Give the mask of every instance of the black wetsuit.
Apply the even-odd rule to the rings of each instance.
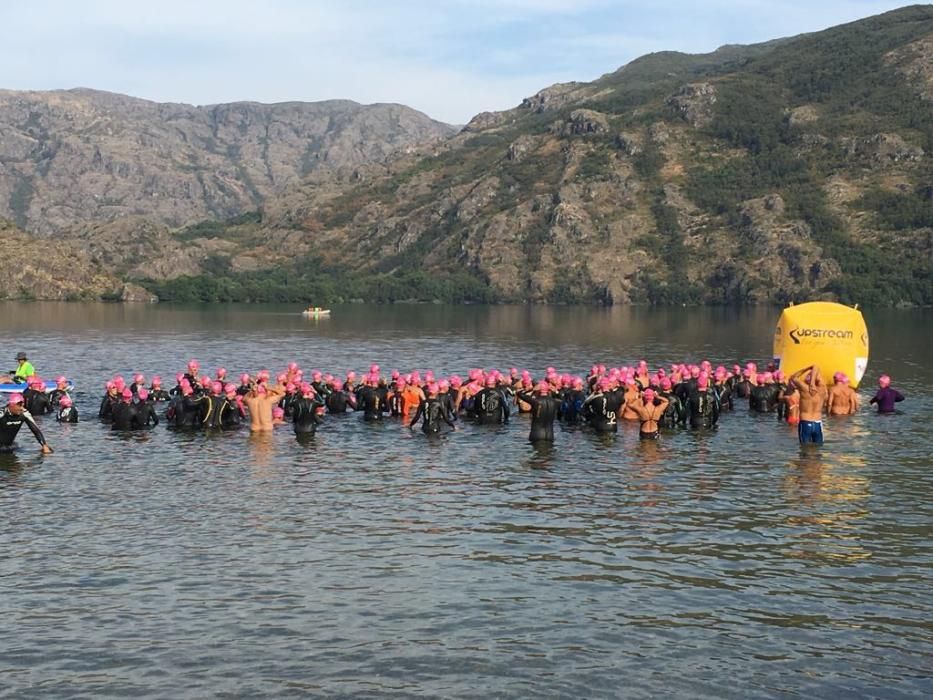
[[[747,378],[743,378],[735,383],[734,390],[735,396],[742,399],[746,399],[749,398],[752,388],[751,382]]]
[[[48,394],[48,398],[50,407],[50,411],[58,407],[60,402],[61,398],[68,395],[68,391],[55,388]]]
[[[362,410],[364,414],[363,418],[367,421],[377,421],[382,419],[383,415],[388,409],[388,403],[385,396],[385,391],[377,387],[363,386],[359,393],[359,410]]]
[[[154,402],[159,403],[170,401],[171,398],[170,393],[162,389],[149,389],[149,400]]]
[[[46,441],[41,431],[29,411],[24,409],[20,415],[14,415],[7,407],[0,410],[0,452],[7,452],[12,451],[14,441],[19,431],[23,424],[27,426],[33,434],[40,445],[46,445]]]
[[[683,403],[680,398],[671,392],[662,391],[658,393],[658,397],[668,400],[668,405],[658,421],[659,426],[665,428],[673,428],[678,426],[685,427],[687,418],[686,410]]]
[[[715,395],[708,389],[697,389],[690,394],[685,405],[691,429],[709,429],[716,426],[719,416],[719,407]]]
[[[574,389],[568,389],[563,394],[559,409],[558,418],[570,426],[578,423],[582,417],[582,413],[586,398],[585,394],[582,390]]]
[[[60,408],[56,416],[56,421],[63,423],[78,423],[78,410],[73,406],[66,408]]]
[[[749,410],[759,413],[771,413],[776,411],[778,403],[778,390],[776,386],[772,384],[770,385],[759,385],[752,387],[749,398]]]
[[[510,409],[504,393],[497,387],[487,387],[478,392],[474,398],[473,412],[478,424],[503,424],[508,422],[510,415]]]
[[[558,398],[552,395],[541,396],[539,393],[519,393],[519,398],[531,405],[531,415],[532,421],[529,436],[529,441],[534,442],[544,441],[553,442],[554,438],[554,422],[562,405]]]
[[[584,416],[589,424],[596,432],[605,433],[613,433],[618,431],[618,414],[619,404],[617,395],[613,392],[598,392],[588,397],[583,408]]]
[[[788,388],[786,384],[782,383],[775,384],[777,392],[776,398],[777,404],[776,410],[778,419],[783,421],[787,419],[789,408],[788,402],[781,400]]]
[[[394,390],[388,398],[388,411],[391,416],[397,418],[403,416],[404,406],[404,398],[401,392]]]
[[[294,404],[301,396],[295,391],[286,394],[280,401],[278,405],[283,410],[285,419],[291,419],[293,415],[293,408]]]
[[[33,416],[44,415],[51,411],[51,406],[48,395],[43,391],[39,391],[29,388],[23,391],[24,406],[29,413]]]
[[[148,401],[140,401],[135,404],[136,409],[136,413],[133,419],[133,429],[144,429],[152,426],[156,426],[160,423],[154,408],[153,402]]]
[[[441,430],[441,420],[453,428],[454,424],[443,402],[437,397],[430,397],[419,402],[419,404],[414,416],[410,422],[409,427],[414,427],[418,421],[423,419],[422,424],[422,431],[426,434],[438,434]]]
[[[714,385],[713,390],[715,391],[718,403],[721,411],[730,411],[734,410],[734,403],[732,391],[727,382]]]
[[[134,404],[121,401],[114,404],[112,410],[112,418],[111,425],[113,430],[128,431],[138,427],[138,407]]]
[[[307,398],[300,396],[293,404],[293,425],[296,435],[310,435],[315,433],[317,426],[324,422],[319,416],[319,410],[325,406],[317,397]]]
[[[242,384],[237,387],[236,391],[237,395],[241,396],[245,396],[250,393],[251,389],[250,384]]]
[[[174,397],[166,413],[168,420],[177,428],[194,428],[199,427],[201,422],[202,404],[203,399],[199,397],[178,395]]]
[[[457,421],[456,408],[456,403],[457,391],[451,388],[446,392],[439,395],[439,399],[451,420],[453,421]]]
[[[224,423],[224,414],[231,409],[230,404],[225,395],[206,395],[201,400],[201,416],[200,427],[210,430],[221,429]]]
[[[328,413],[345,413],[350,408],[350,404],[347,392],[338,389],[331,392],[327,397],[325,403]]]
[[[118,399],[108,393],[103,397],[98,414],[99,419],[109,422],[112,420],[112,410]]]
[[[227,399],[229,409],[224,411],[221,417],[222,428],[227,430],[239,428],[242,424],[246,416],[238,401]]]

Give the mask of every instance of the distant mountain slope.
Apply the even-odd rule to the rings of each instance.
[[[382,160],[401,148],[450,136],[454,129],[405,106],[388,104],[363,106],[349,101],[265,104],[247,102],[200,107],[180,104],[162,104],[111,93],[80,89],[64,91],[34,92],[0,91],[0,213],[23,227],[47,235],[79,222],[112,220],[125,215],[145,215],[174,227],[210,218],[226,218],[255,208],[267,197],[317,169],[351,167]]]
[[[809,35],[749,47],[730,46],[700,57],[667,52],[646,56],[594,82],[551,86],[507,112],[478,114],[459,135],[438,148],[325,182],[317,177],[266,202],[257,230],[292,235],[292,251],[309,264],[375,274],[417,268],[440,275],[465,270],[487,282],[497,297],[514,300],[688,303],[756,303],[825,296],[879,304],[933,303],[931,264],[933,117],[933,7],[916,6]]]

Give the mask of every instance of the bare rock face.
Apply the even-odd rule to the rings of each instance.
[[[888,53],[884,58],[886,64],[893,67],[913,85],[918,95],[926,100],[933,100],[933,33]]]
[[[668,99],[668,105],[679,115],[694,127],[706,126],[712,121],[713,109],[717,99],[715,86],[706,82],[686,85]]]
[[[606,134],[609,130],[609,122],[607,116],[599,112],[587,109],[579,109],[571,112],[569,120],[563,127],[563,134],[570,136],[583,136],[601,134]]]
[[[225,218],[256,208],[265,198],[318,169],[350,167],[385,159],[402,148],[451,136],[454,129],[398,104],[364,106],[348,101],[276,104],[238,103],[200,107],[178,104],[161,104],[114,94],[81,89],[49,92],[0,91],[0,214],[37,233],[56,233],[76,222],[109,221],[122,217],[144,215],[171,226],[180,226],[211,218]]]
[[[1,299],[68,300],[95,300],[105,297],[118,297],[123,293],[124,285],[101,266],[93,262],[87,254],[78,247],[64,242],[49,247],[48,242],[34,237],[19,230],[9,222],[0,220],[0,235],[8,249],[17,251],[15,255],[0,256],[0,276],[4,281],[0,294]]]
[[[573,102],[577,98],[575,94],[580,87],[580,83],[573,82],[561,84],[556,84],[540,91],[531,97],[525,98],[521,104],[521,108],[538,113],[553,111]]]
[[[867,137],[843,139],[842,144],[848,155],[868,157],[879,163],[915,162],[924,158],[925,153],[922,148],[908,144],[900,135],[893,133],[880,133]]]

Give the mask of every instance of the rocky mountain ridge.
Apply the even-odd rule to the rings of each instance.
[[[350,168],[319,168],[263,202],[252,214],[177,230],[132,219],[76,228],[66,238],[115,275],[131,279],[169,299],[334,301],[351,288],[361,297],[540,302],[653,303],[772,303],[819,298],[880,305],[933,303],[933,7],[914,6],[814,34],[749,46],[729,46],[699,57],[669,52],[647,55],[591,83],[567,83],[546,88],[509,111],[479,114],[455,136]]]
[[[362,105],[349,101],[266,104],[243,102],[199,107],[182,104],[159,103],[101,91],[78,89],[61,91],[29,92],[0,90],[0,215],[39,235],[58,233],[76,223],[111,221],[126,216],[144,216],[176,228],[207,219],[223,219],[256,209],[263,200],[316,170],[351,168],[370,162],[379,162],[413,145],[448,137],[455,130],[410,108],[392,104]]]

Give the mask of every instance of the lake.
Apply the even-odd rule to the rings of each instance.
[[[400,305],[335,307],[331,320],[304,320],[296,307],[0,303],[9,368],[23,349],[45,378],[64,373],[75,381],[82,422],[70,427],[39,419],[55,454],[42,459],[30,434],[21,432],[18,453],[0,456],[0,514],[5,522],[0,569],[0,690],[16,697],[298,697],[621,697],[930,697],[933,644],[930,579],[933,557],[933,362],[933,311],[867,312],[873,353],[861,393],[866,404],[882,371],[908,396],[900,414],[827,420],[825,447],[801,452],[793,429],[740,408],[713,433],[670,432],[657,443],[639,443],[636,425],[624,425],[614,440],[559,427],[551,450],[529,446],[524,415],[501,427],[464,425],[434,440],[391,420],[365,425],[357,414],[327,418],[312,442],[298,443],[287,427],[262,439],[241,431],[208,436],[165,430],[116,435],[95,419],[104,381],[115,373],[160,374],[168,382],[193,357],[208,371],[280,370],[289,361],[334,372],[380,367],[465,373],[470,367],[526,368],[539,375],[547,365],[582,374],[597,360],[612,365],[710,359],[714,364],[769,359],[777,309],[685,309]]]

